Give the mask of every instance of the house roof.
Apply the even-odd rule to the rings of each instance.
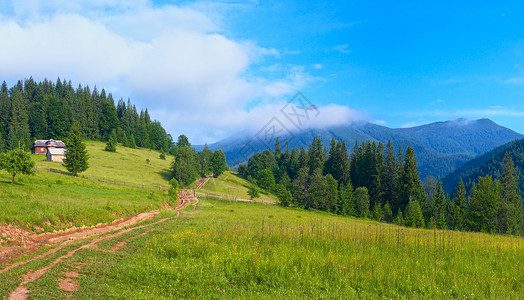
[[[65,155],[65,153],[66,149],[62,148],[51,148],[47,150],[50,155]]]
[[[64,148],[66,147],[64,142],[60,140],[55,140],[51,139],[49,140],[36,140],[33,145],[32,148],[37,147],[50,147]]]

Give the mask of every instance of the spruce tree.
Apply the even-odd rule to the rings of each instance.
[[[518,186],[515,167],[512,159],[508,153],[505,153],[503,164],[503,172],[501,180],[501,199],[497,217],[498,217],[498,226],[497,231],[501,233],[517,234],[522,233],[523,219],[522,197],[518,194]]]
[[[424,220],[420,206],[419,202],[415,200],[411,200],[408,204],[407,208],[406,209],[406,217],[405,222],[406,226],[417,227],[415,228],[420,228],[424,227]]]
[[[118,143],[117,138],[116,132],[117,131],[113,130],[105,147],[105,151],[112,152],[116,152]]]
[[[341,215],[357,216],[356,209],[355,199],[352,186],[351,181],[348,181],[345,185],[341,186],[339,200],[338,210]]]
[[[220,150],[215,150],[211,157],[211,169],[214,175],[214,177],[218,177],[219,176],[230,168],[227,166],[226,159],[225,155],[222,150],[218,149]]]
[[[466,190],[463,182],[461,177],[455,193],[455,197],[453,200],[454,207],[453,214],[453,223],[454,229],[459,230],[464,230],[464,219],[466,204]]]
[[[368,190],[366,187],[358,187],[355,192],[356,204],[359,218],[360,217],[364,217],[364,218],[369,216],[369,210],[370,204]]]
[[[488,175],[484,177],[479,177],[478,184],[473,186],[468,200],[466,219],[468,228],[473,231],[491,232],[495,231],[497,208],[500,203],[500,186],[498,181],[493,181],[491,176]]]
[[[80,137],[80,133],[77,127],[73,127],[69,134],[69,136],[65,143],[67,148],[65,152],[65,158],[63,164],[69,172],[75,176],[80,173],[88,169],[89,166],[88,161],[89,156],[88,156],[85,145],[82,141]]]

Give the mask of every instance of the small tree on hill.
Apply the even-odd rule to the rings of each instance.
[[[255,199],[260,197],[260,193],[258,187],[256,185],[252,184],[251,184],[248,189],[248,195],[249,195],[251,200]]]
[[[11,174],[12,178],[11,184],[13,184],[15,180],[15,176],[20,173],[27,175],[33,175],[35,171],[34,172],[33,168],[35,164],[31,159],[29,154],[21,150],[13,150],[6,153],[0,154],[0,169],[4,169],[6,171]]]
[[[114,129],[112,133],[110,136],[105,148],[106,151],[112,152],[116,152],[117,147],[118,143],[117,139],[116,132]]]
[[[169,194],[174,200],[178,200],[178,189],[179,185],[178,181],[174,178],[172,178],[169,182],[170,186],[171,186],[169,190]]]
[[[81,140],[79,131],[77,127],[74,127],[69,134],[69,138],[66,142],[67,149],[65,154],[65,158],[63,164],[69,172],[76,176],[79,173],[84,171],[88,169],[88,159],[89,157],[87,153],[85,144]]]

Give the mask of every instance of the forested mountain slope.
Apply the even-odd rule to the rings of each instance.
[[[296,133],[292,136],[284,136],[279,139],[283,143],[288,139],[290,147],[307,147],[313,140],[314,136],[319,136],[324,144],[328,145],[332,137],[346,142],[350,151],[356,141],[361,142],[369,140],[386,143],[391,140],[396,149],[401,144],[404,150],[409,146],[413,147],[416,153],[419,169],[422,178],[431,175],[435,177],[444,176],[459,167],[464,163],[496,147],[517,139],[524,138],[524,136],[509,129],[498,125],[490,120],[486,119],[472,120],[458,119],[444,122],[440,122],[409,128],[394,129],[370,123],[356,123],[324,129],[309,129]],[[212,149],[222,149],[226,156],[231,167],[247,160],[245,153],[260,152],[267,148],[253,135],[243,135],[229,138],[208,146]]]
[[[126,146],[133,147],[137,146],[159,150],[169,150],[172,144],[172,140],[158,121],[151,120],[147,110],[138,112],[136,108],[128,99],[127,103],[121,98],[116,105],[111,93],[107,94],[103,88],[100,92],[96,87],[83,86],[79,84],[77,88],[73,88],[71,81],[59,80],[54,83],[46,79],[41,82],[37,82],[30,78],[16,84],[9,88],[4,81],[0,88],[0,152],[20,146],[28,150],[36,139],[64,139],[73,126],[77,125],[84,139],[106,141],[111,133],[115,130],[119,142]]]
[[[468,192],[469,191],[473,183],[478,181],[479,176],[491,175],[495,179],[500,179],[501,175],[503,172],[503,164],[504,156],[506,152],[511,156],[517,170],[519,186],[521,195],[524,195],[524,139],[514,141],[501,146],[472,160],[469,161],[443,179],[443,185],[444,189],[451,193],[456,187],[461,177]]]

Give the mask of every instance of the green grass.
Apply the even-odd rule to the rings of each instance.
[[[418,299],[486,299],[490,298],[519,299],[524,293],[524,279],[521,275],[524,267],[524,244],[522,239],[492,235],[403,228],[391,225],[275,206],[202,199],[197,210],[186,209],[180,217],[155,226],[148,235],[137,237],[116,253],[103,251],[111,247],[111,243],[101,244],[99,249],[87,249],[74,256],[33,284],[34,294],[49,297],[65,296],[56,287],[56,283],[66,270],[84,262],[79,280],[80,290],[71,294],[74,298],[159,299],[199,298],[214,299],[264,299],[279,298],[302,299],[306,298],[321,299],[397,298]]]
[[[158,152],[149,150],[118,147],[116,154],[102,150],[106,144],[99,142],[86,142],[90,158],[90,168],[77,178],[43,171],[37,171],[35,176],[17,175],[15,185],[9,184],[9,174],[0,170],[0,224],[12,224],[38,232],[67,228],[73,226],[91,225],[110,222],[118,218],[126,217],[135,213],[159,208],[166,202],[172,202],[164,190],[144,189],[112,184],[109,179],[114,179],[130,183],[143,184],[147,187],[160,186],[167,186],[169,175],[169,168],[172,158],[168,157],[164,160],[160,160]],[[45,161],[45,155],[32,155],[38,168],[52,168],[66,171],[61,163]],[[107,183],[82,178],[83,175],[89,178],[94,176],[107,179]],[[146,158],[151,161],[146,164]]]
[[[170,165],[173,160],[173,156],[167,155],[165,161],[159,158],[160,152],[147,149],[133,149],[121,146],[117,146],[117,152],[109,152],[104,150],[105,143],[93,141],[86,141],[86,148],[90,156],[89,161],[89,169],[78,175],[83,176],[94,176],[102,178],[119,180],[147,186],[168,186],[168,182],[171,178]],[[31,155],[36,162],[37,167],[42,168],[52,168],[64,171],[66,170],[61,163],[46,161],[45,155]],[[149,163],[145,162],[149,158]]]
[[[14,185],[9,184],[9,175],[0,172],[0,186],[2,190],[0,194],[0,225],[9,223],[39,232],[65,228],[73,226],[89,225],[110,222],[118,218],[126,217],[135,213],[159,208],[170,199],[165,191],[155,191],[107,184],[86,179],[43,172],[37,172],[35,176],[25,176],[21,175]]]
[[[245,199],[250,199],[250,198],[247,192],[250,184],[248,181],[240,177],[237,172],[227,171],[222,174],[217,178],[211,178],[207,184],[199,192],[212,195],[222,196],[226,199],[232,199],[236,198]],[[265,203],[278,203],[278,198],[271,193],[268,194],[260,192],[261,197],[255,200],[260,202],[262,201]]]

